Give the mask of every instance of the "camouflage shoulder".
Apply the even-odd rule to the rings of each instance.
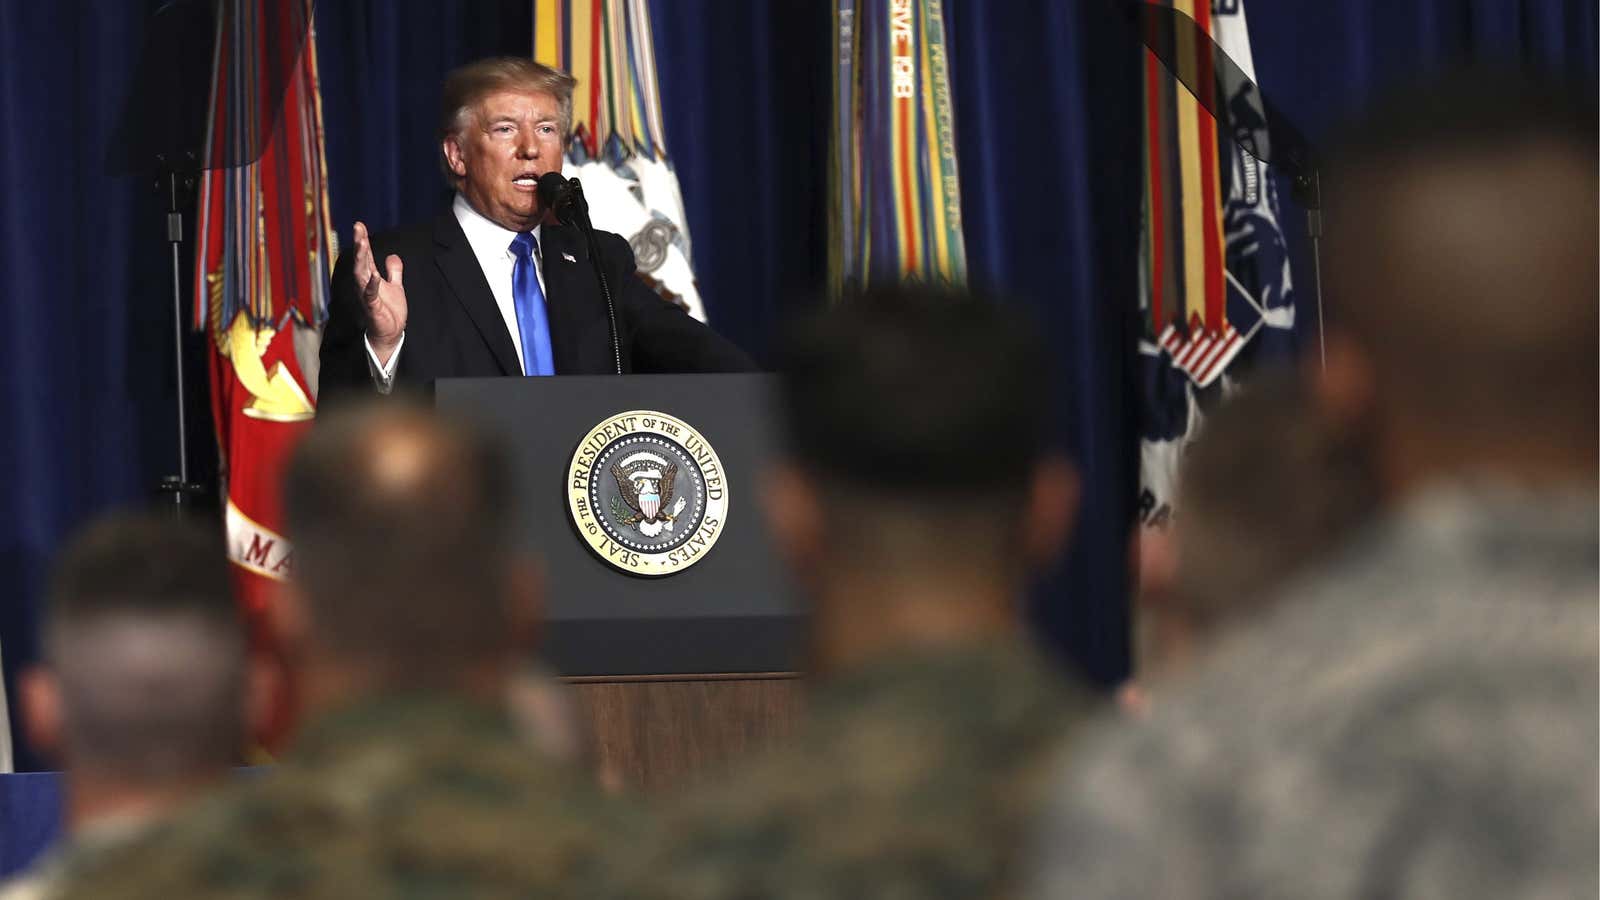
[[[716,898],[829,896],[829,883],[850,883],[872,896],[979,896],[1013,873],[1016,850],[1038,811],[1039,797],[1070,716],[1054,727],[1041,728],[1034,747],[1017,747],[1015,754],[991,753],[983,748],[938,746],[936,732],[923,745],[916,730],[896,732],[893,723],[842,738],[833,748],[810,743],[779,752],[727,780],[700,790],[667,808],[638,845],[619,849],[606,874],[604,897],[709,900]]]
[[[397,757],[397,771],[383,772],[377,766],[334,773],[282,770],[216,798],[71,878],[66,897],[293,896],[313,898],[363,896],[407,889],[486,897],[563,896],[598,870],[602,850],[615,840],[629,840],[639,826],[632,807],[603,796],[575,771],[530,760],[520,748],[479,747],[460,756],[426,751]]]
[[[800,812],[773,789],[773,785],[799,785],[790,768],[791,753],[778,752],[743,765],[728,777],[679,794],[658,805],[634,832],[634,841],[613,844],[591,885],[589,896],[603,900],[705,900],[743,896],[774,896],[750,884],[747,868],[739,862],[766,858],[789,841],[788,819]]]
[[[126,900],[180,896],[193,892],[183,878],[189,862],[200,856],[206,833],[206,826],[195,826],[186,818],[154,825],[136,839],[93,854],[76,854],[66,861],[50,900],[89,900],[93,898],[116,898]],[[213,799],[193,811],[199,822],[216,822],[217,813]]]

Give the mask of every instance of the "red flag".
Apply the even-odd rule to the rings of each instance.
[[[279,479],[288,454],[315,414],[315,389],[306,371],[315,367],[319,326],[325,316],[333,252],[314,38],[308,2],[272,0],[226,0],[220,6],[207,149],[208,169],[202,178],[197,232],[195,325],[209,334],[213,415],[222,462],[229,555],[258,647],[272,653],[264,624],[274,582],[288,576],[294,551],[284,536]],[[269,736],[280,738],[287,726],[288,707],[280,702]]]

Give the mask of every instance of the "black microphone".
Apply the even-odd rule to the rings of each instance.
[[[560,221],[574,225],[587,232],[590,228],[587,204],[577,179],[566,179],[558,171],[550,171],[539,177],[536,190],[542,206],[553,211]]]
[[[620,344],[612,292],[598,252],[598,248],[581,185],[577,179],[566,179],[559,172],[551,171],[539,177],[536,189],[541,206],[552,211],[562,223],[574,226],[584,237],[592,267],[606,305],[615,374],[623,374],[620,355]]]

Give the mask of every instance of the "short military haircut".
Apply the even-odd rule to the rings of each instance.
[[[1179,562],[1175,599],[1191,622],[1203,628],[1257,612],[1288,578],[1334,553],[1370,519],[1378,505],[1377,483],[1370,462],[1351,434],[1318,417],[1313,399],[1293,371],[1263,372],[1208,416],[1195,443],[1187,451],[1182,464],[1176,525]]]
[[[503,91],[548,94],[556,99],[560,108],[560,131],[564,145],[570,140],[573,115],[573,92],[579,81],[567,73],[527,58],[506,56],[486,58],[461,66],[448,74],[443,87],[438,124],[438,135],[441,140],[450,136],[459,136],[477,112],[478,105],[491,94]],[[441,164],[448,179],[455,177],[441,151]]]
[[[339,411],[319,421],[294,452],[285,480],[285,504],[289,535],[295,546],[294,578],[303,589],[317,640],[331,652],[377,668],[398,680],[436,681],[453,677],[469,664],[505,647],[509,564],[514,545],[509,463],[502,446],[474,428],[419,407],[392,400]]]
[[[860,291],[791,330],[783,356],[782,401],[789,449],[796,461],[830,479],[884,493],[937,500],[939,492],[1020,492],[1045,448],[1049,377],[1041,340],[1022,314],[986,296],[929,285],[909,284]]]
[[[166,515],[117,514],[96,522],[74,539],[58,558],[49,590],[45,624],[45,656],[60,685],[65,744],[71,764],[134,778],[161,779],[208,773],[238,760],[246,737],[245,699],[246,635],[230,583],[224,544],[217,526],[207,527]]]
[[[1595,428],[1598,255],[1596,110],[1592,85],[1582,89],[1510,71],[1459,71],[1396,90],[1345,128],[1332,156],[1323,189],[1328,211],[1328,329],[1352,336],[1373,359],[1380,401],[1427,414],[1415,422],[1457,430],[1517,434]]]

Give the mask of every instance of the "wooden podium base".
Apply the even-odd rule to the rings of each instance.
[[[794,729],[801,710],[804,682],[796,672],[680,675],[584,676],[563,679],[576,691],[578,704],[594,742],[598,768],[603,777],[629,789],[652,792],[675,788],[716,773],[786,738]]]

